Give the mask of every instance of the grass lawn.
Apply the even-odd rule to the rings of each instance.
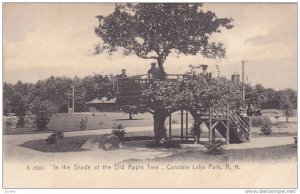
[[[256,148],[236,150],[225,150],[223,154],[219,155],[212,155],[206,154],[204,150],[196,148],[186,148],[182,147],[176,148],[172,148],[168,149],[172,154],[169,156],[161,158],[157,158],[150,160],[157,162],[165,162],[169,161],[176,162],[182,162],[189,158],[189,161],[193,161],[197,162],[202,161],[206,162],[208,161],[221,162],[248,161],[255,161],[268,160],[272,161],[296,158],[297,154],[297,147],[294,145],[284,145],[282,146],[278,146],[263,148]],[[86,141],[92,138],[99,137],[99,135],[87,135],[85,136],[66,137],[62,140],[59,140],[56,144],[52,145],[47,145],[45,139],[35,140],[26,142],[20,145],[20,146],[32,149],[43,152],[68,152],[85,151],[81,147]],[[125,146],[134,148],[138,148],[149,147],[149,146],[153,140],[152,136],[150,132],[135,132],[133,133],[128,133],[124,143]],[[129,159],[124,162],[134,162],[139,160],[133,159],[134,160]],[[162,148],[151,148],[157,150]]]
[[[48,125],[48,129],[44,131],[39,131],[35,128],[32,127],[32,124],[26,124],[25,127],[15,129],[15,134],[40,133],[48,132],[56,129],[60,129],[65,132],[70,131],[92,130],[103,129],[107,129],[111,128],[115,124],[121,124],[125,127],[151,126],[153,125],[153,116],[149,113],[135,115],[133,120],[128,120],[128,115],[118,112],[103,112],[97,113],[93,117],[92,113],[77,113],[75,114],[61,113],[53,115]],[[180,123],[180,111],[172,114],[172,123],[176,124]],[[87,124],[85,129],[80,129],[80,124],[81,120],[87,118]],[[189,115],[189,123],[192,124],[193,120],[191,115]],[[9,134],[8,131],[4,129],[4,134]]]
[[[45,139],[41,139],[29,141],[22,144],[20,146],[43,152],[54,152],[52,153],[59,152],[68,152],[85,151],[81,147],[87,140],[98,137],[104,135],[86,135],[82,136],[64,137],[63,139],[59,139],[56,144],[46,144],[46,140]],[[136,132],[132,133],[127,133],[125,139],[125,141],[149,140],[153,140],[153,136],[151,132]]]
[[[280,161],[288,159],[296,159],[297,155],[297,147],[294,145],[281,145],[283,146],[278,146],[262,148],[256,148],[236,150],[225,150],[223,154],[217,155],[212,155],[206,154],[204,150],[191,150],[183,152],[178,152],[173,154],[173,155],[162,158],[156,158],[148,161],[163,162],[185,162],[187,157],[189,161],[194,162],[225,162],[248,161],[268,161],[272,162],[276,161]]]

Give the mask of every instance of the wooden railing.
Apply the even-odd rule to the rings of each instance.
[[[227,107],[215,106],[217,107],[212,107],[211,111],[212,113],[212,117],[216,118],[217,119],[224,119],[228,120],[241,130],[240,131],[244,134],[247,139],[249,139],[250,133],[250,121],[246,118],[240,115],[235,112],[237,110],[231,110]]]
[[[157,79],[153,79],[152,80],[151,75],[147,74],[141,74],[143,75],[139,75],[122,78],[118,78],[116,77],[113,81],[113,85],[114,89],[118,94],[125,93],[135,93],[143,91],[141,90],[148,87],[150,83],[152,83]],[[169,80],[174,81],[182,79],[188,75],[184,74],[167,74],[165,78],[165,79]]]

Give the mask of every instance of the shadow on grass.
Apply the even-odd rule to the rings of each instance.
[[[60,152],[69,152],[88,151],[86,150],[81,148],[84,143],[90,139],[102,137],[104,135],[84,135],[86,136],[81,136],[65,137],[62,139],[58,139],[58,141],[54,144],[47,144],[45,139],[32,140],[32,141],[25,142],[19,146],[32,149],[37,151],[46,152],[53,152],[51,153]],[[125,137],[125,138],[124,142],[137,141],[149,140],[153,140],[153,137],[149,136],[132,136],[130,137]]]
[[[141,118],[130,119],[126,118],[128,119],[114,119],[111,121],[128,121],[141,120],[145,120]]]

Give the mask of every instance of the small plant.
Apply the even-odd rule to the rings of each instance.
[[[205,153],[215,155],[222,154],[224,151],[224,142],[220,140],[215,140],[217,141],[213,141],[210,143],[205,144],[205,146],[207,150]]]
[[[262,126],[266,124],[271,124],[271,121],[269,117],[267,116],[255,116],[251,118],[251,124],[253,127],[257,127]]]
[[[64,138],[64,132],[60,130],[56,130],[46,139],[46,143],[49,144],[54,144],[56,143],[58,139],[60,139]]]
[[[278,122],[279,116],[280,115],[275,115],[276,122]]]
[[[262,125],[260,129],[262,133],[266,135],[270,135],[272,131],[272,126],[269,124],[264,124],[263,127]]]
[[[120,141],[123,141],[125,137],[126,131],[125,133],[124,126],[121,124],[114,124],[112,127],[112,133],[117,136]]]
[[[88,119],[86,116],[84,119],[82,118],[79,125],[79,128],[83,130],[86,129],[87,125]]]
[[[89,111],[92,112],[92,116],[95,116],[95,114],[97,110],[95,107],[91,107],[90,106]]]

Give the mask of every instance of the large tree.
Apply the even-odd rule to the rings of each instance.
[[[209,79],[201,73],[190,72],[183,76],[183,79],[173,80],[166,80],[154,82],[150,87],[143,92],[143,95],[151,99],[151,103],[147,105],[152,111],[158,113],[154,115],[159,122],[155,122],[155,133],[157,140],[166,137],[166,130],[164,127],[164,123],[166,119],[172,112],[183,109],[189,110],[194,119],[194,129],[199,130],[200,125],[203,121],[198,119],[197,109],[202,108],[208,109],[211,106],[228,106],[234,108],[241,103],[241,87],[232,83],[231,81],[223,77],[220,77]]]
[[[107,16],[98,15],[99,25],[95,30],[96,35],[102,39],[96,47],[96,55],[106,51],[110,54],[122,48],[124,55],[128,55],[133,54],[143,59],[147,59],[156,60],[161,73],[165,73],[163,65],[170,53],[174,52],[178,54],[191,55],[195,55],[200,54],[205,57],[210,58],[221,58],[225,56],[225,50],[222,43],[209,41],[212,34],[221,32],[221,28],[230,29],[234,26],[231,23],[233,19],[227,18],[218,18],[215,13],[211,11],[204,11],[202,8],[203,4],[199,3],[143,3],[135,4],[128,3],[124,4],[116,4],[114,12]],[[168,112],[164,107],[158,106],[157,101],[152,101],[154,102],[148,106],[153,108],[150,112],[153,114],[155,135],[157,140],[165,136],[164,123]]]
[[[284,110],[284,113],[286,117],[286,122],[288,122],[289,116],[290,118],[293,114],[293,110],[297,109],[297,95],[296,91],[295,91],[291,89],[286,89],[278,91],[279,100],[279,104],[281,109]]]
[[[163,65],[171,51],[173,51],[179,54],[192,55],[202,54],[205,57],[213,58],[218,57],[224,57],[225,51],[222,43],[209,42],[209,39],[213,33],[221,32],[222,27],[229,29],[233,27],[231,23],[232,19],[226,18],[218,18],[213,11],[202,11],[202,3],[146,3],[132,4],[129,3],[125,4],[116,4],[115,9],[113,13],[105,17],[101,15],[97,16],[99,20],[99,25],[95,30],[96,35],[103,39],[96,47],[96,53],[101,53],[107,50],[110,54],[118,49],[118,47],[122,47],[125,55],[134,54],[140,58],[156,60],[161,71],[165,71]]]

